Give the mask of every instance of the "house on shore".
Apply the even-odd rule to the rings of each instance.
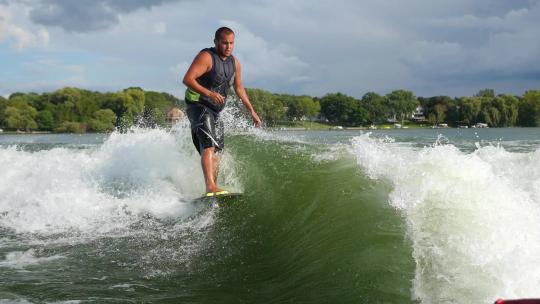
[[[427,120],[425,116],[424,108],[421,106],[417,106],[415,110],[412,113],[411,119],[412,121],[421,122],[426,122]]]
[[[409,113],[406,113],[405,118],[415,122],[426,122],[427,120],[425,116],[424,109],[422,106],[417,106],[415,110]],[[385,120],[389,123],[398,123],[399,121],[397,116],[395,113],[393,114]]]
[[[175,106],[169,108],[166,113],[166,121],[169,126],[171,126],[173,125],[184,118],[185,116],[184,112],[179,108]]]

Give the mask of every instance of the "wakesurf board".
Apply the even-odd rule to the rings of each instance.
[[[214,195],[205,194],[201,197],[197,198],[192,202],[196,203],[209,203],[207,204],[216,203],[224,203],[234,201],[243,197],[243,193],[239,193],[227,192],[229,193],[219,194],[212,194]]]

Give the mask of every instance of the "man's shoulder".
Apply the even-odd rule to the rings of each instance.
[[[210,47],[206,48],[205,48],[201,50],[200,50],[199,54],[200,53],[206,54],[210,56],[217,55],[217,53],[215,49],[216,48]]]
[[[212,60],[212,56],[210,52],[209,51],[205,51],[208,49],[203,49],[197,54],[197,58],[200,58],[198,59],[206,61],[210,60],[210,61]]]

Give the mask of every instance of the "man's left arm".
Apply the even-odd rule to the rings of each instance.
[[[235,65],[236,67],[234,83],[234,89],[238,97],[239,97],[246,108],[251,115],[254,123],[256,127],[261,127],[262,123],[261,120],[255,111],[249,100],[249,98],[242,83],[241,78],[241,69],[239,61],[235,57]]]

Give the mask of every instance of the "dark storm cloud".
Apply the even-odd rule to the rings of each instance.
[[[84,0],[71,1],[73,0],[40,0],[35,3],[30,12],[30,18],[35,23],[47,26],[57,26],[62,28],[67,31],[84,32],[105,29],[119,22],[119,14],[131,12],[141,8],[149,8],[160,5],[167,2],[173,2],[178,0]]]
[[[422,0],[320,1],[304,0],[286,1],[258,0],[225,1],[219,0],[192,1],[178,0],[0,0],[0,4],[7,3],[4,26],[0,25],[0,31],[24,41],[39,31],[49,31],[56,48],[75,45],[96,57],[105,56],[139,63],[140,73],[126,73],[126,67],[114,62],[103,64],[100,75],[106,75],[118,71],[118,88],[136,83],[181,94],[178,75],[184,73],[196,52],[212,43],[212,34],[219,25],[231,26],[237,34],[237,46],[235,53],[242,63],[246,85],[286,93],[319,95],[338,91],[358,97],[369,91],[384,93],[397,88],[410,89],[422,96],[446,94],[454,96],[472,95],[480,88],[488,87],[518,94],[540,86],[540,0],[462,0],[442,1]],[[158,70],[174,70],[169,78],[155,76]],[[89,81],[110,85],[110,81],[88,75]],[[60,27],[66,31],[53,30],[49,27]],[[76,33],[85,32],[84,39]],[[149,73],[146,66],[155,70]]]
[[[367,91],[385,92],[397,88],[410,88],[421,94],[471,94],[483,87],[497,87],[503,80],[507,85],[516,84],[514,92],[518,93],[523,83],[532,88],[540,79],[534,77],[540,72],[539,39],[540,1],[536,0],[464,0],[442,1],[416,0],[399,1],[391,0],[369,1],[321,1],[314,5],[308,0],[298,0],[293,3],[282,1],[264,2],[260,7],[254,6],[247,8],[242,21],[254,33],[263,33],[268,45],[283,44],[290,46],[291,53],[307,64],[312,81],[294,85],[299,91],[324,93],[330,91],[340,91],[360,96]],[[275,82],[277,87],[285,86],[281,80],[265,79],[254,85],[267,86],[269,82]]]

